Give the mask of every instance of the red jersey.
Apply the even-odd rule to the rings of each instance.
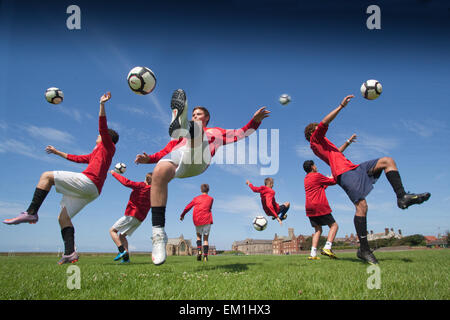
[[[214,199],[205,193],[194,198],[185,208],[181,215],[181,218],[184,218],[185,214],[190,211],[191,208],[194,207],[193,216],[193,221],[195,226],[200,226],[209,224],[213,224],[213,221],[211,209],[213,204]]]
[[[115,172],[111,174],[121,183],[125,186],[132,189],[125,213],[126,216],[132,216],[142,222],[146,218],[151,206],[150,195],[151,185],[148,185],[144,182],[134,182]]]
[[[310,146],[315,155],[317,156],[325,162],[330,166],[333,177],[336,178],[343,173],[352,170],[358,166],[354,164],[345,157],[334,144],[329,141],[325,136],[329,126],[320,122],[317,128],[311,136],[310,142]]]
[[[275,191],[271,188],[264,186],[257,187],[253,186],[250,182],[249,186],[252,190],[254,192],[260,193],[261,201],[263,208],[265,212],[268,216],[273,216],[278,219],[278,213],[280,209],[280,208],[278,204],[275,199]]]
[[[102,141],[98,144],[95,147],[91,153],[87,155],[76,155],[68,154],[67,159],[74,162],[81,163],[88,163],[87,168],[82,173],[88,177],[96,186],[100,195],[104,183],[106,179],[108,170],[111,164],[116,148],[108,132],[106,116],[99,116],[99,131]]]
[[[306,215],[309,217],[326,215],[332,212],[325,194],[325,189],[330,185],[335,185],[336,181],[321,174],[317,172],[310,172],[305,176],[304,183],[306,200],[305,203]]]
[[[244,138],[248,136],[254,132],[259,127],[260,123],[258,123],[252,119],[243,127],[239,129],[224,129],[217,127],[210,128],[204,127],[203,130],[208,140],[209,145],[211,154],[211,157],[213,157],[220,146],[235,142]],[[181,138],[177,140],[172,140],[160,151],[149,156],[149,163],[156,163],[162,158],[173,150],[185,145],[188,139],[185,138]]]

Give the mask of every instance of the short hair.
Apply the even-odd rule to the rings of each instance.
[[[146,178],[145,178],[147,183],[150,185],[151,185],[152,181],[152,172],[150,172],[146,174]]]
[[[304,169],[306,173],[310,173],[312,171],[312,167],[314,164],[313,160],[307,160],[305,161],[304,161],[303,165],[303,169]]]
[[[196,106],[193,110],[192,112],[193,112],[197,109],[203,110],[202,111],[206,114],[204,115],[208,116],[208,121],[206,122],[206,126],[209,122],[210,118],[210,114],[208,110],[204,107],[200,106]]]
[[[270,177],[266,177],[268,178],[265,178],[264,183],[266,185],[268,185],[269,182],[273,183],[274,179]]]
[[[304,132],[306,140],[309,142],[313,133],[315,130],[318,123],[309,123],[305,128]]]
[[[209,191],[209,185],[207,184],[202,184],[201,187],[201,192],[204,193],[208,193]]]
[[[108,129],[108,132],[111,138],[113,143],[116,144],[119,140],[119,135],[116,131],[112,129]]]

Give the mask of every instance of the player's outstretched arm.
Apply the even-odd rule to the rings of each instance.
[[[108,92],[107,93],[103,95],[100,99],[100,103],[99,116],[106,116],[105,105],[106,102],[110,100],[111,96],[111,94],[112,93]]]
[[[329,114],[323,118],[322,123],[327,125],[332,122],[341,110],[346,107],[346,106],[351,99],[354,98],[354,95],[347,95],[342,101],[339,106],[329,113]]]
[[[355,134],[353,134],[340,148],[339,146],[339,150],[341,153],[345,151],[344,150],[354,142],[356,142],[357,135]]]
[[[262,107],[256,111],[252,118],[255,122],[259,123],[264,119],[268,117],[269,117],[270,111],[265,109],[268,107],[264,106]]]
[[[45,151],[49,154],[55,154],[65,159],[67,159],[67,156],[68,154],[58,150],[52,146],[50,145],[46,147]]]

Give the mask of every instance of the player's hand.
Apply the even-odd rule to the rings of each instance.
[[[49,154],[54,153],[52,154],[56,154],[58,151],[57,149],[50,145],[46,147],[45,151]]]
[[[269,117],[269,115],[270,111],[266,110],[266,107],[264,106],[256,111],[253,117],[253,119],[254,121],[259,123],[260,122],[265,118]]]
[[[246,180],[246,184],[249,185],[250,183],[250,181],[248,180]]]
[[[184,219],[184,217],[180,217],[180,221],[183,221]]]
[[[347,107],[346,106],[351,99],[354,98],[354,95],[347,95],[342,101],[340,105],[343,107]]]
[[[347,140],[351,143],[357,142],[356,141],[357,135],[355,134],[354,134]]]
[[[111,96],[111,94],[112,93],[108,92],[107,93],[103,95],[100,99],[100,103],[103,104],[109,100],[110,100]]]
[[[114,170],[110,170],[111,175],[112,174],[116,172]]]
[[[150,158],[144,151],[143,154],[139,154],[137,155],[135,161],[133,161],[137,164],[142,163],[140,164],[145,163],[149,163]]]

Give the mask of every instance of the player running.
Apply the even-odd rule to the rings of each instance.
[[[114,259],[115,262],[122,259],[122,263],[129,263],[129,249],[127,237],[132,235],[145,219],[150,209],[150,194],[152,179],[152,173],[147,173],[144,182],[138,182],[132,181],[117,173],[113,169],[109,172],[123,185],[132,189],[127,206],[125,211],[125,215],[116,221],[109,231],[112,239],[118,248],[119,252]]]
[[[290,207],[290,203],[286,202],[280,206],[275,199],[275,191],[273,190],[274,182],[273,178],[268,177],[264,180],[265,186],[256,187],[249,182],[249,180],[246,180],[246,184],[249,186],[252,191],[256,193],[260,193],[261,201],[264,210],[267,215],[272,217],[273,220],[277,220],[282,226],[282,220],[285,220],[287,217],[287,212]]]
[[[175,178],[185,178],[199,175],[209,167],[211,160],[218,148],[223,145],[235,142],[253,133],[259,126],[264,118],[268,117],[270,112],[264,107],[257,110],[250,121],[242,129],[228,130],[217,127],[210,128],[206,127],[210,119],[209,111],[205,108],[198,106],[194,108],[191,121],[187,121],[187,99],[184,90],[178,89],[173,93],[171,101],[172,119],[169,129],[169,134],[173,139],[160,151],[152,155],[144,153],[136,156],[135,163],[157,163],[153,172],[151,193],[152,231],[152,260],[155,265],[160,265],[166,261],[166,252],[167,236],[165,230],[165,215],[168,193],[168,183]]]
[[[115,146],[119,140],[119,136],[116,131],[108,128],[105,109],[105,104],[111,97],[110,91],[100,98],[99,123],[99,135],[97,138],[95,147],[91,153],[86,155],[78,155],[68,154],[58,150],[52,146],[46,146],[46,152],[55,154],[67,160],[79,163],[88,163],[87,167],[82,173],[78,173],[65,171],[47,171],[42,174],[35,190],[34,195],[28,209],[12,219],[8,219],[3,222],[7,224],[34,223],[38,222],[38,210],[54,184],[56,192],[64,194],[61,201],[61,211],[58,217],[65,248],[64,254],[57,264],[72,263],[78,261],[79,256],[75,250],[75,246],[74,235],[75,231],[72,220],[81,209],[100,195],[102,188],[107,176],[107,173],[116,150]]]
[[[357,257],[372,264],[378,264],[377,260],[370,249],[367,238],[367,216],[368,206],[365,198],[369,194],[380,175],[384,171],[388,180],[397,196],[397,204],[399,208],[405,209],[414,204],[420,204],[426,201],[430,198],[430,193],[413,194],[405,192],[395,161],[389,157],[384,157],[367,161],[357,165],[348,160],[336,146],[325,137],[329,125],[354,96],[349,94],[342,101],[339,106],[332,111],[319,123],[310,123],[305,129],[305,139],[310,142],[310,146],[313,152],[321,159],[329,165],[333,176],[346,193],[355,206],[356,210],[354,221],[355,228],[360,242],[360,247],[357,253]]]
[[[208,195],[209,189],[209,184],[202,184],[200,189],[201,189],[202,194],[194,198],[185,208],[180,216],[180,220],[183,221],[185,214],[189,212],[193,206],[194,207],[193,216],[193,221],[196,228],[196,232],[197,238],[196,242],[198,251],[197,256],[197,260],[200,261],[202,260],[202,235],[203,237],[203,261],[206,262],[208,261],[208,255],[209,245],[208,241],[210,233],[211,226],[213,223],[212,213],[211,210],[213,203],[214,199]]]

